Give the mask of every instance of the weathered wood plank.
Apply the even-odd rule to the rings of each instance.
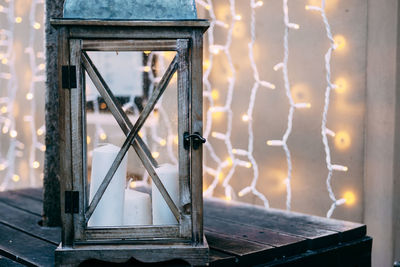
[[[212,232],[205,229],[207,242],[208,242],[210,247],[211,251],[221,251],[228,254],[233,255],[237,258],[237,266],[248,266],[252,265],[261,264],[274,259],[283,255],[277,253],[277,249],[271,246],[253,242],[242,239],[238,239],[231,236],[224,235],[219,233]]]
[[[17,194],[12,191],[6,191],[4,192],[0,192],[0,202],[21,210],[22,210],[35,215],[40,216],[42,215],[42,205],[43,205],[42,201],[40,201],[18,194]]]
[[[13,190],[14,193],[17,194],[40,201],[43,201],[43,189],[41,188],[27,188],[25,189]]]
[[[276,266],[301,267],[306,266],[347,267],[361,266],[366,267],[371,266],[371,257],[372,239],[368,237],[364,237],[364,238],[349,242],[316,250],[310,250],[302,254],[268,263],[263,266]]]
[[[28,266],[54,266],[54,251],[56,247],[48,242],[35,238],[30,235],[24,233],[7,226],[0,224],[0,231],[1,235],[0,242],[0,254],[1,254],[13,260]]]
[[[201,136],[203,133],[203,67],[202,63],[203,59],[203,34],[202,30],[194,30],[192,34],[192,40],[190,57],[189,87],[190,85],[190,109],[191,113],[190,124],[191,129],[190,134],[199,133]],[[191,145],[191,164],[190,168],[191,172],[192,211],[192,229],[194,242],[202,243],[203,233],[203,171],[203,146],[201,145],[196,149]]]
[[[36,215],[21,210],[3,203],[0,203],[0,223],[7,225],[13,228],[25,233],[57,245],[59,244],[60,240],[61,229],[57,227],[50,228],[48,227],[40,227],[39,223],[41,219],[41,216]]]
[[[180,28],[185,27],[203,27],[208,28],[210,24],[208,20],[201,19],[193,20],[175,20],[162,21],[160,20],[156,21],[146,20],[142,21],[138,20],[112,20],[114,21],[106,20],[84,20],[62,19],[51,19],[51,24],[58,26],[64,25],[64,26],[68,25],[73,26],[71,25],[88,26],[119,26],[142,27],[176,27]]]
[[[206,203],[205,216],[214,216],[217,218],[221,218],[227,221],[241,223],[247,225],[260,227],[284,234],[292,235],[308,239],[309,241],[307,245],[308,249],[314,249],[320,247],[336,244],[340,241],[338,232],[322,229],[321,227],[310,224],[302,224],[298,222],[290,216],[290,213],[284,213],[280,216],[275,217],[271,216],[268,210],[247,205],[226,204],[225,202],[212,199],[214,200],[207,200]]]
[[[274,252],[274,256],[271,258],[277,257],[294,255],[305,252],[308,248],[307,240],[306,239],[275,232],[268,229],[251,226],[213,218],[206,216],[205,219],[205,230],[229,236],[235,239],[248,241],[275,247]]]
[[[172,51],[176,50],[176,40],[113,40],[100,39],[96,40],[83,40],[83,49],[87,51]]]
[[[210,250],[209,259],[209,266],[212,267],[231,267],[236,265],[236,260],[235,256],[229,255],[219,251],[214,250]]]
[[[189,45],[189,39],[179,39],[177,42],[177,46],[179,60],[179,64],[177,72],[178,76],[177,89],[177,101],[178,105],[177,109],[178,117],[178,142],[179,174],[179,192],[180,196],[179,199],[181,207],[188,207],[187,213],[181,217],[181,230],[182,234],[192,236],[192,221],[191,214],[193,211],[190,204],[192,200],[190,188],[190,167],[189,163],[190,155],[189,150],[184,149],[183,140],[183,136],[185,132],[189,132],[189,97],[190,93],[189,80],[189,65],[188,61]]]
[[[0,257],[0,266],[5,267],[22,267],[25,266],[8,258],[1,256]]]

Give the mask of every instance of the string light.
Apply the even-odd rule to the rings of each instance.
[[[285,132],[281,140],[271,140],[267,141],[267,145],[272,146],[282,146],[286,156],[287,165],[286,192],[286,209],[289,210],[291,209],[291,205],[292,191],[291,187],[292,171],[292,166],[291,153],[287,143],[288,138],[291,135],[295,108],[308,108],[312,106],[308,103],[295,103],[292,96],[290,83],[289,78],[288,66],[289,56],[289,30],[292,29],[298,30],[300,26],[297,24],[290,22],[289,17],[289,13],[288,0],[283,0],[283,17],[285,28],[284,27],[283,44],[284,50],[283,61],[275,65],[273,69],[276,71],[282,70],[285,92],[290,106],[289,109],[287,123],[287,127]]]
[[[309,7],[308,10],[316,10],[320,12],[325,28],[327,37],[331,45],[325,55],[325,64],[326,78],[327,86],[325,92],[323,115],[321,126],[321,130],[322,140],[326,156],[325,160],[328,172],[326,180],[326,184],[329,195],[332,202],[331,206],[326,215],[329,219],[331,217],[336,207],[341,205],[346,202],[341,199],[337,200],[333,191],[331,178],[332,180],[333,171],[340,171],[344,172],[348,171],[348,167],[331,163],[331,156],[330,149],[328,141],[328,133],[331,131],[327,129],[327,117],[329,108],[330,96],[331,90],[336,87],[331,80],[331,60],[332,52],[339,47],[343,48],[345,44],[345,37],[341,38],[340,35],[336,35],[336,41],[333,37],[330,25],[326,15],[326,0],[322,0],[321,7]]]

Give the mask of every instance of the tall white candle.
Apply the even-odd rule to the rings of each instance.
[[[154,183],[152,183],[152,204],[153,224],[156,225],[177,224],[178,223],[175,217],[168,206],[163,197]],[[174,202],[176,204],[178,204],[179,196],[179,185],[178,166],[169,164],[165,164],[157,168],[156,171],[161,181]]]
[[[127,160],[128,156],[126,154],[119,167],[115,173],[112,180],[108,186],[96,208],[88,223],[89,226],[121,226],[123,223],[124,201],[125,186],[126,182]],[[114,160],[119,152],[120,148],[111,144],[107,144],[93,149],[92,160],[90,190],[89,199],[92,200],[99,187],[103,181]]]
[[[151,202],[149,194],[130,189],[126,189],[125,192],[124,216],[123,223],[125,225],[152,225]]]

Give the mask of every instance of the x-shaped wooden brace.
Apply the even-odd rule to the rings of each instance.
[[[102,183],[93,198],[85,214],[85,221],[88,222],[104,193],[111,181],[122,160],[130,147],[132,145],[143,164],[169,207],[177,220],[179,221],[180,212],[162,183],[159,178],[154,168],[158,166],[157,162],[155,161],[146,145],[140,137],[138,133],[168,85],[173,75],[176,71],[178,67],[178,56],[176,55],[166,71],[160,82],[153,92],[147,104],[144,108],[135,124],[133,125],[121,107],[105,81],[89,57],[86,52],[82,52],[82,62],[83,66],[96,87],[103,98],[112,114],[127,137],[120,150],[113,162]]]

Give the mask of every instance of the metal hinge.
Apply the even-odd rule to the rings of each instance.
[[[79,192],[77,191],[65,191],[65,213],[73,214],[74,213],[79,213]]]
[[[62,88],[65,89],[69,89],[76,88],[77,86],[77,85],[76,66],[72,65],[66,65],[62,66]]]

